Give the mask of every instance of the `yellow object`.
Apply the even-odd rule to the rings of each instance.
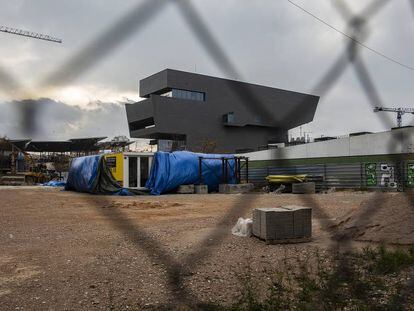
[[[124,175],[123,177],[124,168],[123,153],[110,153],[112,154],[108,154],[104,155],[107,165],[110,169],[114,178],[119,182],[122,187],[123,185],[123,181]]]
[[[302,174],[300,175],[270,175],[266,177],[266,179],[268,182],[275,183],[285,183],[300,182],[304,182],[307,176],[306,174]]]
[[[27,172],[23,175],[25,175],[25,182],[28,184],[34,184],[43,183],[47,181],[47,177],[44,173],[40,172]]]
[[[125,152],[121,153],[112,153],[104,154],[106,165],[110,170],[114,178],[122,187],[138,189],[145,188],[146,181],[148,180],[152,163],[153,153],[145,152]]]

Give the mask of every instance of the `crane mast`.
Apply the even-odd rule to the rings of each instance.
[[[400,108],[402,107],[396,108],[377,107],[375,107],[374,110],[374,112],[392,112],[397,114],[397,125],[398,127],[402,127],[402,116],[407,113],[408,114],[414,114],[414,108]]]
[[[42,40],[49,41],[57,43],[62,43],[62,40],[51,36],[38,33],[30,31],[23,30],[9,27],[3,26],[0,25],[0,32],[1,32],[18,35],[37,39]]]

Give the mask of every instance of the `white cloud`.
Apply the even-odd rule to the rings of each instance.
[[[93,110],[101,108],[100,102],[117,104],[121,105],[126,102],[131,101],[139,101],[140,99],[137,92],[123,92],[114,88],[92,85],[73,85],[69,86],[66,86],[43,93],[48,95],[48,97],[57,98],[66,104],[73,106],[78,106],[85,110]]]

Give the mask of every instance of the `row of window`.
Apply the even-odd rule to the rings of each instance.
[[[234,112],[230,112],[228,113],[223,115],[223,122],[229,124],[235,123],[235,116]],[[263,120],[260,116],[256,116],[254,119],[254,123],[257,124],[263,124]]]
[[[175,98],[192,100],[201,101],[205,101],[205,93],[201,92],[184,90],[178,89],[173,89],[165,93],[161,94],[161,96],[170,97]]]

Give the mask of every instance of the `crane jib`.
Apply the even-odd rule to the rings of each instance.
[[[51,36],[29,31],[13,28],[4,26],[0,26],[0,32],[1,32],[18,35],[37,39],[42,40],[54,42],[58,43],[62,43],[62,40]]]
[[[414,114],[414,108],[404,108],[400,107],[396,108],[378,107],[374,107],[374,112],[392,112],[397,113],[397,125],[398,127],[402,127],[402,116],[407,113],[409,113]]]

